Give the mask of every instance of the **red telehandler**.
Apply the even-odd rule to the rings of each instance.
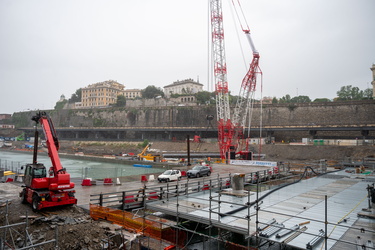
[[[31,203],[34,211],[40,210],[44,208],[65,205],[77,204],[77,200],[74,195],[76,190],[71,190],[67,191],[67,189],[73,189],[75,185],[70,180],[70,174],[62,167],[58,153],[59,145],[58,139],[51,118],[44,112],[40,112],[31,118],[34,121],[41,124],[45,135],[46,143],[48,150],[48,154],[51,160],[52,164],[47,173],[46,167],[41,163],[37,162],[38,137],[39,135],[37,129],[35,129],[35,135],[33,159],[33,164],[27,164],[24,174],[24,188],[20,194],[23,203]]]

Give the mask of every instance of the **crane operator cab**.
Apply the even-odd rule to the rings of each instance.
[[[27,164],[26,167],[24,175],[24,182],[27,187],[41,189],[45,188],[48,189],[49,181],[48,181],[46,169],[44,165],[40,163],[35,163],[37,164]]]

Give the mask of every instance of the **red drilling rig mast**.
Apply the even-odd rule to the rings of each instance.
[[[243,151],[242,138],[243,140],[243,132],[248,113],[252,111],[252,105],[253,97],[256,87],[257,76],[261,73],[259,66],[259,54],[255,47],[250,34],[250,30],[242,11],[239,0],[232,0],[238,18],[242,29],[246,35],[251,47],[253,54],[253,58],[249,69],[242,82],[240,92],[233,115],[231,120],[230,112],[229,97],[224,41],[223,17],[221,0],[211,0],[210,4],[211,12],[212,47],[213,63],[215,83],[217,116],[218,124],[218,136],[221,158],[226,159],[230,158],[233,159],[236,153],[243,155],[249,160],[249,154],[247,150]],[[237,10],[241,10],[242,21],[241,21]]]

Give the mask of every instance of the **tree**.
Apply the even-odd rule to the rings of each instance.
[[[206,91],[201,91],[197,93],[196,92],[195,96],[198,104],[214,104],[215,102],[215,93]]]
[[[331,102],[331,100],[327,98],[317,98],[312,102]]]
[[[278,103],[278,99],[275,97],[273,97],[272,102],[272,104],[277,104]]]
[[[81,102],[82,91],[81,87],[79,90],[78,88],[74,94],[72,94],[71,98],[67,101],[70,103]]]
[[[310,103],[311,101],[311,99],[307,96],[295,96],[297,97],[293,97],[291,100],[292,103]]]
[[[291,98],[289,94],[286,95],[279,99],[279,103],[290,103],[291,102]]]
[[[63,108],[68,101],[65,99],[62,101],[60,101],[56,102],[55,106],[54,107],[55,110],[59,110],[63,109]]]
[[[164,97],[164,93],[162,89],[157,87],[153,85],[149,85],[151,86],[147,86],[144,90],[141,91],[142,97],[143,98],[150,99],[154,98],[158,96],[160,96]]]
[[[144,149],[148,144],[149,146],[149,141],[146,139],[143,141],[144,142],[138,145],[140,146]]]
[[[126,105],[126,99],[124,95],[119,95],[118,94],[117,99],[115,106],[118,107],[125,107]]]
[[[338,92],[336,93],[338,97],[337,100],[359,100],[363,99],[364,95],[363,91],[358,88],[359,87],[353,87],[352,85],[348,85],[346,86],[342,86]]]
[[[372,99],[373,97],[373,90],[372,88],[368,88],[364,90],[363,95],[364,95],[363,98],[366,99]]]

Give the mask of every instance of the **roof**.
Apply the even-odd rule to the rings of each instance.
[[[183,80],[174,82],[171,84],[164,86],[164,88],[166,88],[180,85],[191,84],[202,86],[203,86],[203,84],[196,82],[192,79],[187,79]]]
[[[367,207],[367,192],[366,188],[370,181],[374,181],[375,179],[369,176],[358,178],[343,171],[327,174],[314,178],[307,179],[280,189],[267,190],[259,193],[259,197],[268,194],[261,202],[257,217],[260,223],[256,225],[256,211],[254,206],[249,208],[246,204],[255,200],[257,196],[255,192],[248,192],[245,196],[219,195],[215,191],[208,190],[170,199],[166,202],[156,201],[147,205],[148,208],[163,212],[172,215],[176,215],[176,207],[178,207],[178,215],[183,218],[202,223],[211,224],[215,226],[245,235],[255,235],[257,227],[264,226],[273,219],[278,223],[288,228],[305,223],[302,227],[306,225],[306,230],[288,242],[288,245],[298,248],[306,249],[307,245],[320,231],[325,229],[325,199],[327,195],[327,234],[329,238],[327,242],[327,249],[334,249],[337,241],[356,223],[363,218],[357,218],[357,214],[362,208]],[[292,234],[276,239],[276,233],[267,238],[280,243]],[[321,248],[325,240],[321,240],[315,247]],[[372,230],[372,224],[368,224],[368,229]],[[213,213],[210,214],[210,204]],[[246,219],[250,214],[250,221]],[[344,218],[350,218],[344,222]]]

